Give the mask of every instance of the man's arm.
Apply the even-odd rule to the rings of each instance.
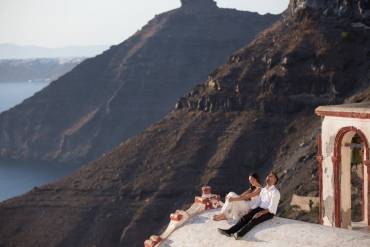
[[[258,218],[263,215],[268,213],[270,211],[267,209],[263,209],[265,210],[259,211],[259,212],[255,214],[253,218]]]
[[[280,199],[280,192],[277,190],[275,190],[272,196],[270,203],[268,207],[268,211],[273,214],[276,215],[277,210]]]
[[[268,208],[261,211],[256,214],[255,215],[253,218],[257,218],[265,214],[270,213],[276,215],[277,210],[280,199],[280,195],[279,191],[276,190],[273,194],[269,205]]]

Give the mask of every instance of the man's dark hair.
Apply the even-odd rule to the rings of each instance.
[[[275,185],[277,185],[279,181],[279,179],[276,173],[275,172],[271,172],[271,173],[276,179]]]

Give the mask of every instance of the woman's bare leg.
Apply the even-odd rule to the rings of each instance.
[[[227,219],[225,215],[223,214],[217,214],[219,215],[214,215],[213,220],[215,221],[219,221],[226,220]]]
[[[237,193],[231,192],[226,195],[225,200],[224,206],[222,208],[220,214],[214,215],[213,220],[215,221],[219,221],[226,220],[228,219],[227,212],[228,211],[231,206],[232,208],[232,204],[233,203],[229,202],[229,198],[232,197],[236,197],[239,195],[235,194]]]

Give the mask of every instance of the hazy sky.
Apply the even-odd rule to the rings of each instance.
[[[22,45],[34,45],[50,47],[58,47],[72,45],[90,45],[105,44],[109,45],[119,43],[131,35],[139,29],[157,14],[180,6],[180,0],[61,0],[0,0],[0,43],[14,43]],[[289,0],[217,0],[218,6],[258,12],[262,14],[267,12],[272,13],[280,13],[287,8]]]

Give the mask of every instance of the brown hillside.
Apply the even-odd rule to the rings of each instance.
[[[220,67],[212,74],[207,82],[194,88],[190,93],[179,100],[176,109],[141,134],[119,146],[112,152],[85,166],[72,175],[55,183],[38,188],[25,195],[2,203],[0,207],[0,238],[4,246],[142,246],[146,236],[159,231],[158,226],[168,223],[168,213],[189,204],[201,185],[208,184],[221,194],[231,190],[239,192],[247,186],[246,177],[250,171],[264,172],[274,167],[282,178],[280,186],[283,197],[279,212],[296,217],[304,218],[305,216],[291,215],[287,203],[293,192],[305,195],[317,193],[315,162],[315,139],[319,126],[319,119],[314,116],[313,109],[320,104],[340,103],[369,86],[370,78],[370,31],[364,24],[367,20],[365,14],[357,15],[357,8],[348,10],[346,15],[337,12],[337,5],[331,5],[331,1],[325,1],[328,5],[313,5],[307,0],[307,5],[295,6],[293,0],[283,20],[264,32],[251,44],[231,56],[228,63]]]
[[[0,157],[4,158],[81,163],[92,160],[114,147],[124,140],[135,135],[151,124],[158,120],[172,109],[177,99],[197,84],[207,79],[208,73],[224,62],[230,54],[255,38],[257,34],[277,20],[280,16],[270,15],[262,16],[256,13],[218,8],[213,0],[192,0],[184,2],[182,7],[156,16],[149,23],[127,40],[118,45],[113,46],[102,54],[87,60],[40,92],[9,111],[0,114]]]

